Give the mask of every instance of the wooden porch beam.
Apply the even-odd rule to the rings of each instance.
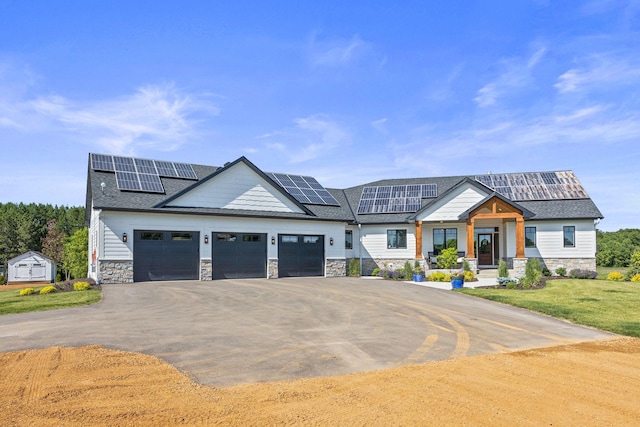
[[[525,234],[524,219],[521,215],[520,217],[516,218],[516,258],[525,258]]]
[[[416,247],[416,251],[415,258],[418,259],[422,259],[423,257],[422,242],[422,221],[418,219],[415,223],[415,229]]]
[[[474,247],[474,227],[475,227],[474,223],[475,219],[471,218],[467,220],[466,233],[466,258],[475,258]]]

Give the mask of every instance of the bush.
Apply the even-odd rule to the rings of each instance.
[[[517,282],[511,281],[510,281],[506,283],[506,288],[509,289],[516,289],[517,287]]]
[[[412,267],[410,262],[406,261],[402,270],[401,273],[406,280],[412,279],[413,275],[413,267]]]
[[[509,274],[507,264],[505,261],[501,260],[500,262],[499,260],[498,273],[498,277],[504,278],[508,278]]]
[[[551,271],[546,267],[545,266],[542,270],[542,275],[546,277],[550,277],[551,275]]]
[[[359,259],[353,258],[349,260],[349,276],[352,277],[359,277],[360,275],[360,264]],[[76,289],[75,288],[75,283],[74,285],[74,290],[78,290]]]
[[[34,288],[27,288],[20,290],[19,295],[22,296],[30,295],[34,293],[35,292]]]
[[[448,282],[452,279],[450,274],[444,272],[436,271],[431,274],[426,278],[428,281],[441,282]]]
[[[566,268],[562,267],[558,267],[555,271],[558,276],[565,277],[566,275]]]
[[[74,291],[84,291],[89,289],[90,287],[89,283],[87,282],[77,282],[73,284]]]
[[[576,279],[595,279],[597,276],[597,271],[595,271],[584,269],[572,269],[569,273],[569,277]]]
[[[42,295],[56,292],[56,288],[53,286],[47,286],[43,288],[39,291],[40,295]]]
[[[381,272],[380,268],[376,267],[377,268],[374,268],[371,274],[373,276],[380,276],[380,270]]]
[[[457,265],[458,259],[457,248],[448,248],[441,251],[439,255],[436,258],[438,267],[443,268],[453,268]]]
[[[520,283],[523,288],[528,289],[533,287],[539,285],[542,275],[540,262],[538,258],[530,258],[527,262],[525,268],[525,275],[520,279]]]
[[[632,254],[631,259],[629,265],[631,267],[640,267],[640,251],[636,251]]]
[[[632,277],[631,277],[630,281],[633,282],[640,282],[640,274],[637,274]]]
[[[6,283],[6,277],[4,275],[0,275],[0,285],[5,285]]]
[[[465,259],[462,264],[462,267],[465,272],[471,271],[471,269],[468,261]]]
[[[636,275],[640,274],[640,266],[633,266],[635,267],[631,267],[626,271],[624,279],[625,281],[629,281]]]
[[[505,286],[509,286],[509,284],[517,285],[517,280],[513,278],[507,277],[498,277],[497,280],[498,284],[501,285]]]
[[[464,273],[464,281],[467,282],[474,281],[476,276],[473,272],[469,270],[465,270]]]
[[[624,276],[622,273],[615,271],[613,271],[607,275],[607,280],[614,281],[622,281],[624,280]]]

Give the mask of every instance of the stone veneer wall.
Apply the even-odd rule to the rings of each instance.
[[[347,274],[347,260],[343,258],[339,258],[335,259],[327,258],[325,266],[325,277],[345,277]]]
[[[212,277],[213,273],[212,268],[212,260],[210,259],[201,259],[200,262],[200,280],[203,281],[208,281],[213,280]]]
[[[103,284],[133,283],[133,260],[115,260],[111,261],[99,260],[99,272],[98,283]]]
[[[595,258],[539,258],[542,267],[546,267],[554,275],[557,268],[562,267],[566,269],[567,273],[574,269],[596,270],[596,262]],[[526,264],[528,258],[524,258],[520,259],[516,258],[509,258],[507,261],[508,266],[514,270],[513,274],[516,277],[520,277],[524,276]]]
[[[383,269],[385,268],[397,270],[404,268],[405,263],[409,262],[413,268],[416,258],[402,259],[394,259],[372,258],[362,258],[362,276],[370,276],[375,268]],[[424,269],[428,269],[426,261],[423,259],[416,259]]]
[[[272,258],[268,260],[267,270],[267,277],[270,279],[278,278],[279,277],[278,264],[278,259],[276,258]]]

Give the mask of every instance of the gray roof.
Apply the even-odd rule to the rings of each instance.
[[[301,213],[291,213],[263,211],[203,208],[195,207],[191,208],[175,207],[166,204],[167,201],[207,180],[226,167],[207,166],[193,164],[193,169],[197,176],[197,181],[184,179],[160,177],[166,193],[153,193],[122,191],[118,189],[114,172],[93,171],[89,162],[87,190],[86,221],[90,220],[90,207],[105,210],[187,214],[194,215],[225,216],[237,216],[265,218],[283,218],[299,220],[319,220],[369,224],[383,224],[413,222],[416,212],[357,214],[358,205],[364,187],[390,185],[431,184],[437,185],[438,198],[426,198],[421,200],[421,210],[439,200],[462,183],[469,182],[484,189],[490,194],[494,191],[476,181],[473,176],[432,177],[382,180],[344,189],[327,189],[341,206],[300,204],[283,190],[284,194],[307,212]],[[527,211],[527,218],[536,220],[571,219],[590,219],[603,218],[602,214],[590,198],[576,199],[521,201],[511,203]],[[232,164],[243,161],[268,180],[272,180],[245,158],[241,157]],[[281,189],[274,181],[274,187]],[[105,184],[103,191],[101,183]]]

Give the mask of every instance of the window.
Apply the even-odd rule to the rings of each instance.
[[[261,235],[259,234],[246,234],[244,235],[243,236],[243,242],[260,242],[261,240]]]
[[[573,226],[565,226],[563,227],[564,247],[575,247],[575,227]]]
[[[217,235],[217,239],[218,241],[222,241],[235,242],[237,238],[237,236],[236,234],[224,233],[218,233]]]
[[[172,232],[172,240],[192,240],[192,233],[178,233],[174,232],[173,234]]]
[[[141,240],[163,240],[163,233],[161,232],[141,232],[140,236]]]
[[[281,238],[281,242],[284,243],[298,243],[298,236],[296,235],[282,235]]]
[[[310,243],[314,244],[319,242],[320,240],[320,236],[303,236],[303,242],[306,243]]]
[[[346,230],[345,233],[345,249],[353,249],[353,231],[351,230]]]
[[[536,246],[536,227],[525,227],[525,247],[530,248],[535,248]]]
[[[387,230],[387,245],[388,249],[398,249],[402,248],[406,250],[407,246],[406,230]]]
[[[454,229],[433,229],[434,255],[439,255],[440,251],[446,248],[457,248],[457,229],[453,228]]]

